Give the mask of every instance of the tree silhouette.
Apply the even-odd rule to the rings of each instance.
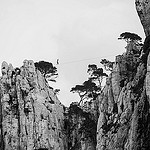
[[[101,86],[103,78],[109,76],[105,73],[104,73],[102,68],[98,68],[97,65],[93,64],[89,64],[91,65],[88,65],[88,69],[87,71],[89,74],[89,79],[86,81],[82,83],[84,84],[80,85],[76,85],[76,86],[71,88],[70,92],[77,93],[79,94],[80,98],[80,102],[78,103],[80,106],[81,101],[82,103],[84,99],[92,98],[94,101],[96,98],[101,92],[102,91]]]
[[[82,85],[76,85],[76,86],[71,88],[70,92],[77,93],[78,93],[80,97],[80,101],[83,101],[85,98],[86,93],[87,95],[87,91],[86,91],[84,86]]]
[[[80,104],[84,99],[91,98],[95,99],[98,94],[99,90],[99,89],[93,81],[92,83],[92,79],[91,81],[90,79],[86,81],[81,85],[77,85],[74,87],[72,87],[70,92],[77,93],[79,94],[80,98],[80,99],[79,106]]]
[[[86,81],[83,83],[83,85],[85,88],[87,95],[88,99],[89,98],[95,99],[98,95],[101,89],[90,79]]]
[[[55,80],[58,75],[57,70],[58,69],[54,66],[53,65],[52,63],[44,61],[38,61],[40,62],[35,62],[35,67],[43,74],[44,78],[48,80],[49,81],[57,82],[55,81],[57,80]]]
[[[123,33],[119,35],[121,36],[117,39],[122,40],[124,40],[128,43],[132,41],[140,43],[138,42],[141,42],[142,38],[138,35],[134,33],[126,32]]]
[[[108,75],[107,74],[103,72],[103,68],[98,68],[97,65],[93,64],[89,64],[91,65],[88,65],[88,71],[86,72],[88,72],[90,76],[89,79],[94,81],[98,81],[99,85],[99,88],[101,88],[102,80],[103,82],[104,77],[108,77]]]
[[[114,62],[112,62],[106,59],[102,59],[100,63],[103,65],[106,71],[112,71]]]

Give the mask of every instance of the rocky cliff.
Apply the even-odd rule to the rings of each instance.
[[[112,71],[106,81],[106,84],[101,94],[93,101],[85,102],[82,107],[75,103],[72,103],[69,108],[65,108],[60,102],[54,92],[49,86],[45,79],[35,67],[33,61],[25,60],[22,67],[14,69],[12,65],[5,62],[2,63],[2,76],[0,79],[0,150],[80,150],[150,150],[150,53],[150,0],[135,0],[136,8],[145,32],[146,38],[143,46],[131,40],[127,45],[125,53],[116,57],[116,58]]]
[[[52,88],[49,85],[46,80],[41,73],[35,66],[33,61],[29,60],[25,60],[22,67],[18,68],[14,68],[10,63],[9,65],[5,62],[3,62],[1,67],[2,75],[0,79],[0,150],[88,150],[96,150],[96,134],[98,115],[98,99],[94,101],[85,102],[83,106],[79,107],[77,103],[72,103],[69,108],[67,108],[61,104]]]
[[[23,66],[19,68],[14,69],[12,65],[5,62],[2,63],[2,76],[0,79],[0,150],[32,150],[36,149],[36,150],[40,149],[47,150],[66,150],[67,146],[64,134],[64,107],[57,98],[53,91],[45,80],[41,74],[35,67],[33,61],[25,60]]]
[[[127,47],[127,51],[122,55],[117,56],[113,68],[113,70],[107,80],[106,85],[103,92],[99,97],[99,109],[100,115],[98,120],[97,131],[97,150],[150,150],[150,53],[149,55],[150,47],[150,37],[149,39],[150,31],[150,0],[136,0],[136,8],[145,32],[146,38],[143,47],[141,47],[137,44],[133,42],[128,43]]]
[[[141,59],[140,55],[140,51],[134,43],[129,43],[127,47],[127,51],[125,54],[117,56],[115,63],[113,67],[113,70],[107,80],[106,85],[103,92],[99,97],[100,106],[99,108],[100,114],[97,127],[97,150],[134,150],[147,149],[150,147],[149,126],[150,128],[149,104],[149,100],[147,91],[149,90],[148,84],[149,78],[148,67],[145,62],[145,61]],[[148,62],[149,64],[149,59]]]
[[[123,54],[117,56],[115,62],[114,62],[112,71],[106,81],[106,84],[101,94],[100,93],[96,100],[84,102],[84,105],[79,107],[76,103],[71,104],[67,113],[67,123],[66,130],[69,132],[66,134],[68,137],[68,149],[71,150],[136,150],[149,150],[150,146],[150,117],[149,110],[150,76],[149,69],[150,60],[149,51],[147,47],[145,50],[146,41],[143,46],[137,42],[132,40],[127,43],[126,52]]]
[[[150,14],[150,1],[148,0],[135,0],[136,9],[139,17],[140,17],[141,22],[143,26],[146,36],[148,36],[150,33],[150,16],[149,18]]]
[[[2,63],[2,76],[0,80],[0,150],[39,150],[92,150],[147,150],[150,146],[150,120],[149,107],[150,99],[149,101],[150,93],[150,67],[149,42],[145,42],[143,47],[137,43],[133,42],[129,42],[126,48],[128,50],[122,55],[117,56],[112,71],[106,81],[106,84],[101,94],[94,100],[85,102],[82,106],[78,106],[76,103],[72,103],[69,108],[65,108],[60,102],[54,92],[49,86],[45,79],[35,67],[33,61],[25,60],[22,67],[14,69],[12,65],[5,62]]]

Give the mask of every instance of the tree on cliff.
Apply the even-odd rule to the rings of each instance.
[[[106,59],[102,59],[100,63],[103,65],[106,71],[112,71],[114,62],[112,62]]]
[[[98,81],[99,85],[98,86],[100,89],[101,87],[102,82],[105,77],[109,77],[108,76],[107,74],[103,72],[103,68],[98,68],[97,65],[93,64],[89,64],[91,65],[88,65],[88,71],[87,71],[89,74],[89,79],[93,81]]]
[[[44,61],[38,61],[40,62],[35,62],[35,67],[43,74],[44,78],[48,80],[49,81],[57,82],[56,81],[55,79],[58,77],[57,68],[55,66],[54,67],[52,63]]]
[[[141,42],[142,38],[138,35],[134,33],[126,32],[122,33],[121,33],[119,38],[117,39],[122,40],[124,40],[128,43],[132,41],[137,42],[137,43]]]
[[[81,85],[77,85],[74,87],[72,87],[70,92],[77,93],[79,94],[80,98],[80,99],[79,106],[80,104],[84,99],[91,98],[95,99],[97,96],[99,92],[99,89],[93,81],[92,83],[92,79],[91,81],[90,79],[86,81]]]
[[[98,68],[97,65],[93,64],[89,64],[91,65],[88,65],[88,69],[87,71],[89,74],[89,79],[86,81],[81,85],[77,85],[74,87],[72,87],[70,92],[77,93],[78,93],[80,97],[80,101],[79,104],[85,99],[92,98],[94,100],[99,95],[102,90],[102,85],[101,85],[104,78],[108,76],[106,73],[104,73],[102,68]]]

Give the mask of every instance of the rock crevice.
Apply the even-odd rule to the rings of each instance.
[[[9,65],[5,62],[2,63],[2,76],[0,80],[0,89],[1,87],[0,94],[1,98],[0,105],[0,109],[1,113],[0,118],[1,129],[0,140],[1,150],[31,150],[43,148],[47,149],[60,150],[66,149],[66,145],[65,136],[63,132],[64,116],[64,107],[57,98],[53,91],[45,81],[44,77],[41,74],[35,67],[33,61],[25,60],[23,66],[20,68],[13,68],[11,64]]]

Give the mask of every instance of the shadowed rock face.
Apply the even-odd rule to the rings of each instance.
[[[148,150],[150,146],[150,116],[149,109],[150,99],[149,101],[150,93],[150,85],[149,83],[150,79],[149,70],[150,56],[148,56],[147,65],[136,55],[130,52],[135,48],[133,45],[127,45],[127,52],[124,54],[116,57],[116,61],[113,67],[113,71],[112,72],[107,80],[106,85],[104,89],[103,94],[99,96],[99,103],[100,101],[99,112],[100,116],[99,116],[97,128],[97,150],[139,150],[143,149],[144,150]]]
[[[113,67],[113,71],[108,78],[102,94],[97,99],[99,106],[99,112],[97,112],[97,103],[96,106],[96,110],[86,105],[88,109],[88,113],[99,114],[98,122],[97,119],[97,115],[93,115],[96,117],[86,117],[82,115],[72,114],[69,116],[64,116],[64,106],[59,101],[53,91],[45,81],[45,80],[39,71],[35,67],[33,61],[25,60],[22,67],[14,69],[12,65],[5,62],[3,62],[1,67],[2,75],[0,78],[0,150],[74,150],[95,150],[97,146],[97,150],[150,150],[150,57],[149,53],[150,49],[150,0],[135,0],[136,8],[145,32],[147,38],[144,43],[142,56],[135,55],[132,51],[137,51],[138,49],[134,43],[130,43],[127,47],[127,52],[122,55],[117,56]],[[93,125],[97,124],[97,142],[95,139],[96,134],[95,130],[84,130],[89,129],[91,121],[93,121]],[[94,134],[92,138],[86,135],[87,131]],[[82,125],[86,120],[85,128],[79,131]],[[64,123],[65,119],[69,124],[65,128]],[[93,120],[88,122],[90,119]]]
[[[13,69],[12,64],[9,65],[5,62],[2,63],[2,76],[0,79],[0,140],[0,150],[28,150],[41,149],[61,150],[66,150],[66,143],[65,138],[63,132],[63,126],[64,114],[63,116],[64,111],[63,106],[59,101],[53,91],[45,81],[45,80],[39,71],[35,67],[33,61],[25,60],[23,65],[21,68]]]
[[[96,150],[96,137],[97,121],[98,117],[97,110],[98,107],[97,100],[92,100],[88,102],[86,102],[81,106],[78,105],[78,103],[72,103],[66,112],[65,129],[67,131],[68,143],[68,150]]]
[[[65,112],[65,108],[60,102],[57,98],[52,88],[50,88],[48,84],[44,78],[41,74],[35,67],[33,61],[25,60],[21,68],[13,68],[11,64],[7,64],[7,62],[3,62],[1,68],[2,73],[2,77],[0,77],[0,150],[68,150],[72,149],[79,150],[96,150],[96,129],[98,116],[97,111],[98,106],[97,101],[84,103],[84,112],[81,108],[80,112],[72,113],[64,116]],[[65,125],[67,120],[70,124]]]
[[[136,48],[136,46],[130,45],[127,46],[127,52],[123,55],[116,57],[116,61],[114,65],[113,70],[108,79],[102,95],[99,96],[100,105],[99,107],[100,115],[98,120],[97,131],[97,150],[150,150],[150,53],[149,55],[150,47],[150,0],[135,0],[136,9],[140,19],[143,26],[146,37],[143,48],[143,54],[139,57],[133,54],[129,54],[132,50]]]
[[[150,35],[150,1],[148,0],[135,0],[136,9],[139,17],[143,26],[146,36]]]

